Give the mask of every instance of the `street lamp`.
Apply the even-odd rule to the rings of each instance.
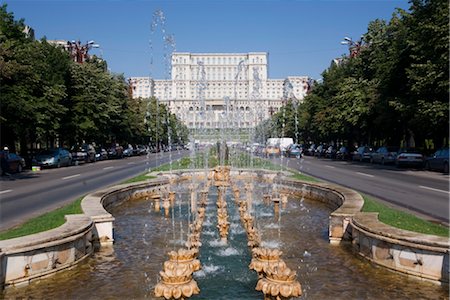
[[[342,45],[347,45],[349,49],[350,55],[351,59],[352,58],[356,57],[359,53],[363,45],[363,38],[362,35],[359,41],[354,41],[349,37],[344,37],[344,40],[342,41],[341,42]]]
[[[81,64],[82,63],[88,58],[88,51],[93,48],[97,48],[101,47],[92,40],[83,45],[81,43],[78,39],[78,41],[73,40],[67,42],[67,48],[70,54],[70,55],[74,61]]]

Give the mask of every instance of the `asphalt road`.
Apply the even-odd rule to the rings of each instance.
[[[14,181],[4,177],[0,183],[0,231],[22,223],[28,219],[64,205],[88,193],[104,187],[116,184],[142,173],[151,168],[169,161],[171,155],[173,160],[189,154],[189,151],[182,151],[127,158],[120,160],[110,160],[58,169],[45,169],[39,172],[28,171],[14,176]],[[272,159],[273,162],[279,163],[312,176],[348,187],[382,200],[426,218],[449,225],[449,176],[439,173],[419,170],[401,169],[393,167],[351,162],[305,157],[304,159],[284,158]]]
[[[44,169],[38,172],[27,171],[13,176],[13,180],[3,177],[0,183],[0,231],[22,223],[28,219],[65,205],[86,194],[101,188],[119,183],[125,180],[136,176],[156,166],[169,162],[171,155],[173,160],[188,155],[187,150],[177,152],[152,154],[115,160],[108,160],[57,169]]]
[[[449,225],[449,175],[435,172],[405,168],[398,168],[394,166],[384,166],[367,163],[321,159],[306,156],[302,159],[288,158],[283,158],[283,165],[300,171],[306,174],[351,188],[397,206],[433,221],[437,221]],[[280,163],[282,159],[278,158],[271,161]]]

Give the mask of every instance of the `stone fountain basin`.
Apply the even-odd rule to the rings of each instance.
[[[233,180],[252,180],[276,183],[283,193],[311,198],[325,203],[335,210],[329,216],[329,240],[333,245],[351,241],[355,253],[383,267],[419,278],[439,283],[448,283],[449,265],[449,252],[450,244],[447,238],[411,232],[392,227],[380,222],[376,213],[362,213],[363,199],[358,193],[352,190],[329,183],[313,183],[289,178],[287,173],[262,170],[232,169],[229,176]],[[23,285],[35,279],[49,275],[76,265],[101,247],[112,247],[114,240],[114,218],[107,210],[112,207],[134,198],[153,198],[163,191],[167,192],[171,183],[194,180],[206,180],[210,172],[194,170],[183,170],[170,173],[157,173],[158,178],[136,183],[123,184],[97,191],[86,196],[81,203],[84,214],[67,216],[65,224],[52,230],[23,237],[0,241],[0,286],[5,287]]]

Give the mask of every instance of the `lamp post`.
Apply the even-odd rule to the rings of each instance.
[[[82,63],[88,58],[88,51],[93,48],[97,48],[101,47],[92,40],[83,45],[81,43],[78,39],[78,41],[73,40],[67,42],[67,48],[70,54],[70,55],[74,61],[81,64]]]
[[[363,45],[363,37],[361,37],[359,41],[354,41],[349,37],[344,37],[344,40],[342,41],[341,42],[342,45],[347,45],[349,49],[350,55],[351,59],[352,58],[356,57],[359,53]]]

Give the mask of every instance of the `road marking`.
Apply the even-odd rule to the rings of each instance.
[[[358,172],[356,172],[357,174],[369,177],[375,177],[375,176],[370,174]]]
[[[136,164],[135,162],[128,162],[130,163],[126,163],[129,165]]]
[[[103,168],[103,170],[111,169],[115,167],[112,166],[107,167]]]
[[[68,177],[63,177],[62,180],[64,180],[74,178],[79,176],[82,174],[74,174],[76,175],[66,176]]]
[[[450,194],[450,192],[448,191],[437,189],[425,186],[418,186],[421,188],[430,190],[438,192],[447,193],[445,194]]]
[[[3,194],[8,193],[13,191],[10,189],[8,190],[0,191],[0,194]]]
[[[325,167],[332,168],[334,169],[335,167],[334,166],[326,165],[325,166]]]

